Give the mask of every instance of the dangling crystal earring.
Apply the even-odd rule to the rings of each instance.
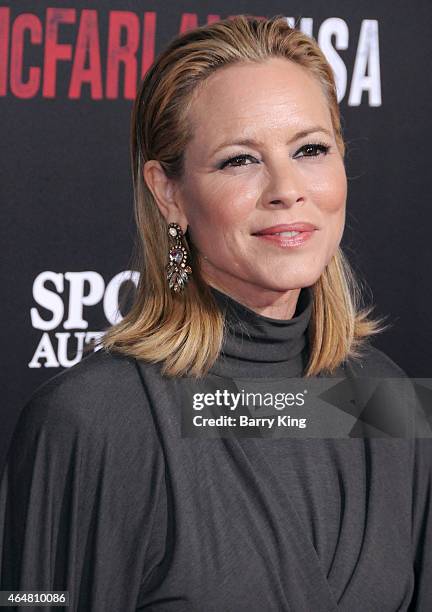
[[[186,249],[182,244],[182,240],[184,236],[181,227],[176,223],[170,223],[168,226],[168,235],[173,244],[169,250],[169,263],[167,266],[167,279],[169,282],[169,286],[175,293],[179,293],[185,286],[189,279],[188,275],[192,274],[192,270],[188,264],[187,266],[187,258],[188,254]]]

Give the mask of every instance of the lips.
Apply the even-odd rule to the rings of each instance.
[[[307,232],[313,231],[318,229],[314,224],[307,222],[296,222],[291,224],[282,224],[274,226],[268,227],[253,233],[253,235],[270,235],[288,231]]]

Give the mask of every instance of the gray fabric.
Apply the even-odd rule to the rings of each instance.
[[[301,376],[306,365],[308,345],[307,330],[312,311],[312,295],[309,288],[302,289],[298,299],[296,311],[292,319],[286,320],[274,319],[260,315],[213,287],[212,292],[219,306],[226,313],[226,330],[222,353],[209,372],[222,376],[235,377],[244,376],[262,378],[283,376],[292,377]]]
[[[387,612],[432,610],[431,441],[394,439],[313,440],[240,438],[198,439],[181,438],[180,409],[181,388],[193,384],[189,379],[174,380],[161,377],[160,366],[99,351],[40,386],[22,412],[12,441],[0,488],[0,589],[70,590],[70,611],[125,612],[136,610],[187,612]],[[235,369],[236,375],[293,376],[304,359],[308,341],[304,336],[310,314],[310,296],[303,290],[294,319],[281,324],[250,312],[227,296],[214,294],[227,309],[231,337],[225,341],[225,352],[204,383],[218,384]],[[371,347],[362,362],[348,363],[337,374],[344,376],[404,376],[404,372],[383,353]],[[247,356],[240,349],[248,336]],[[284,337],[275,358],[275,342]],[[280,351],[285,352],[287,360],[277,361]],[[239,338],[239,326],[246,331]]]

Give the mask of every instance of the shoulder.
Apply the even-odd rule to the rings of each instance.
[[[83,399],[87,398],[92,399],[94,394],[98,394],[102,389],[117,386],[124,376],[131,378],[136,377],[136,370],[133,359],[123,355],[109,352],[102,348],[84,357],[72,367],[65,369],[53,376],[43,383],[33,392],[33,398],[51,395],[59,393],[68,395],[72,393],[77,394]]]
[[[42,431],[45,436],[54,436],[60,439],[74,439],[74,437],[112,435],[131,428],[146,419],[145,393],[134,359],[101,349],[84,357],[80,362],[48,379],[34,391],[21,411],[17,425],[17,435],[39,435]]]
[[[101,504],[108,504],[105,514],[107,526],[113,518],[129,511],[137,517],[136,508],[143,508],[152,492],[145,474],[152,474],[152,479],[163,478],[164,456],[134,359],[100,350],[83,358],[79,363],[57,374],[37,388],[20,413],[7,453],[5,468],[17,499],[31,491],[34,495],[37,513],[39,503],[61,513],[65,500],[80,493],[72,505],[85,520]],[[125,534],[113,524],[114,531]]]
[[[404,378],[408,377],[407,373],[389,356],[384,352],[367,342],[362,349],[360,358],[350,358],[345,365],[357,376],[373,377]]]

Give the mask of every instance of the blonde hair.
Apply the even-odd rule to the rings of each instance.
[[[192,135],[188,114],[194,92],[219,68],[241,62],[262,62],[272,57],[283,57],[303,66],[319,81],[328,102],[337,145],[343,158],[345,151],[335,85],[332,69],[315,40],[288,25],[286,18],[279,14],[267,20],[239,14],[233,17],[202,26],[175,37],[146,73],[136,97],[131,120],[131,156],[138,241],[134,253],[134,267],[141,273],[131,307],[121,321],[109,327],[98,342],[103,348],[153,363],[162,363],[162,375],[203,377],[220,354],[225,328],[224,317],[200,271],[197,251],[189,239],[187,246],[193,275],[181,294],[173,294],[166,279],[169,242],[166,223],[143,176],[143,164],[150,159],[158,160],[168,178],[179,179],[183,173],[183,152]],[[343,251],[339,248],[312,288],[313,306],[308,332],[310,353],[304,376],[313,376],[323,372],[332,373],[344,360],[359,358],[369,337],[382,331],[381,322],[368,318],[373,306],[360,311],[361,289]]]

